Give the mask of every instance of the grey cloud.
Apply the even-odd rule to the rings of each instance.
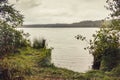
[[[40,4],[39,0],[27,0],[23,1],[19,1],[18,4],[20,5],[25,9],[26,8],[27,9],[39,6]]]
[[[30,9],[34,7],[36,7],[40,5],[41,5],[41,0],[10,0],[10,3],[12,3],[16,5],[16,7],[17,7],[24,10],[26,9]]]
[[[81,20],[91,19],[93,20],[97,19],[101,19],[107,16],[105,15],[109,13],[107,11],[104,7],[106,0],[18,0],[16,4],[16,8],[21,11],[22,11],[24,16],[25,16],[25,23],[31,23],[29,22],[38,23],[60,23],[64,22],[66,23],[77,22]],[[12,0],[10,1],[15,1],[16,3],[16,0]]]

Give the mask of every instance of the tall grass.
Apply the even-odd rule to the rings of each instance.
[[[18,54],[12,54],[7,56],[3,59],[0,59],[0,80],[28,80],[24,78],[27,76],[30,76],[28,77],[34,76],[38,74],[39,74],[39,72],[42,66],[43,68],[46,67],[50,67],[52,65],[51,62],[51,49],[34,49],[30,47],[28,47],[26,48],[20,49],[20,53]]]
[[[32,47],[36,49],[46,48],[46,41],[47,40],[43,39],[34,38],[33,41]]]

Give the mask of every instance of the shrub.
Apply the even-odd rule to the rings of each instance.
[[[41,56],[40,60],[38,62],[39,66],[44,67],[53,67],[54,66],[51,62],[51,49],[47,50],[44,50],[44,52]]]
[[[0,56],[4,56],[4,55],[14,52],[14,50],[19,49],[17,48],[25,47],[29,45],[29,41],[27,40],[25,36],[26,34],[23,33],[23,31],[19,31],[13,28],[9,25],[5,23],[0,23],[1,24],[2,24],[0,27]]]
[[[120,78],[120,65],[116,67],[117,68],[112,69],[111,74],[114,76],[119,76]]]
[[[15,50],[21,47],[26,46],[27,42],[26,44],[27,41],[24,37],[24,33],[15,29],[16,27],[22,25],[23,21],[23,17],[20,13],[19,15],[19,11],[18,11],[13,8],[13,5],[10,5],[8,2],[8,0],[1,0],[0,3],[0,57],[8,54],[14,52],[14,50]]]

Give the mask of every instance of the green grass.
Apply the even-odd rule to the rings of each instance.
[[[39,49],[35,49],[30,47],[26,47],[28,48],[19,49],[19,52],[14,54],[9,54],[11,55],[6,56],[2,59],[0,59],[0,65],[3,71],[6,70],[8,71],[7,74],[3,74],[7,76],[5,77],[10,77],[9,80],[19,80],[21,77],[21,80],[120,80],[119,71],[120,68],[118,67],[112,71],[110,72],[106,72],[98,70],[92,70],[85,73],[80,73],[65,69],[61,68],[58,68],[54,66],[55,65],[51,63],[51,49],[45,49],[47,48]],[[0,79],[1,80],[8,80],[6,79]]]
[[[40,49],[36,49],[29,47],[25,48],[18,50],[20,51],[19,53],[11,54],[10,55],[3,57],[5,58],[0,60],[1,61],[0,65],[1,65],[3,70],[7,69],[8,70],[10,74],[6,74],[6,76],[11,76],[11,80],[19,76],[20,77],[24,77],[25,80],[37,80],[46,79],[48,80],[53,79],[57,80],[55,79],[68,80],[66,79],[72,80],[74,79],[79,80],[78,78],[82,78],[80,80],[82,80],[85,78],[79,73],[75,72],[65,69],[55,67],[51,62],[51,49],[44,49],[46,48]]]

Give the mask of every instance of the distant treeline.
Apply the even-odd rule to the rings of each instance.
[[[83,21],[75,23],[69,24],[35,24],[27,25],[23,25],[23,27],[27,28],[31,27],[31,28],[35,27],[39,28],[43,27],[42,28],[48,27],[47,28],[51,27],[54,28],[58,28],[63,27],[61,28],[68,27],[100,27],[102,23],[102,20],[93,21],[89,20],[90,21]]]

